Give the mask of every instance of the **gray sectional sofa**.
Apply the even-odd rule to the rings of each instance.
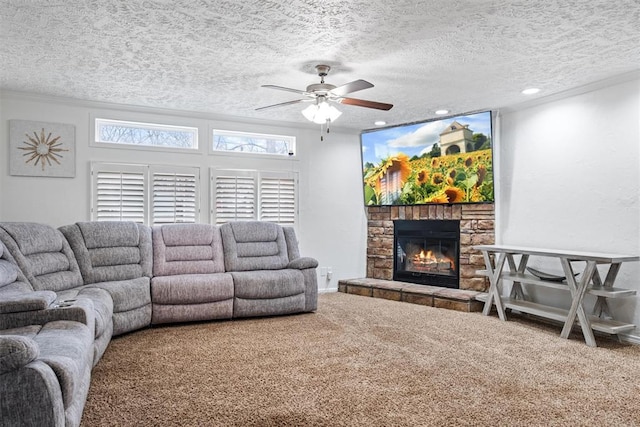
[[[29,223],[0,223],[0,426],[78,426],[80,422],[89,387],[92,367],[100,360],[112,337],[157,324],[310,312],[317,308],[316,260],[300,256],[294,229],[271,223],[253,221],[224,224],[220,227],[206,224],[172,224],[150,227],[128,222],[81,222],[56,229],[45,224]]]

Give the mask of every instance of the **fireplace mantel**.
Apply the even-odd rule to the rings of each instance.
[[[460,289],[464,289],[485,292],[489,284],[485,276],[476,276],[476,270],[484,270],[484,261],[481,253],[473,248],[474,245],[495,244],[495,238],[494,203],[486,204],[470,204],[367,207],[368,226],[367,247],[367,278],[392,280],[394,256],[393,238],[394,220],[460,220]]]

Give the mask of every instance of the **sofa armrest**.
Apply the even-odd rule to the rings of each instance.
[[[55,300],[57,296],[54,291],[35,291],[31,292],[16,292],[0,294],[0,314],[30,311],[43,310],[49,307]]]
[[[36,359],[40,353],[36,342],[30,338],[16,335],[12,336],[0,336],[0,375],[12,371],[19,369]]]
[[[316,259],[309,257],[300,257],[289,262],[286,268],[303,270],[304,269],[314,268],[318,267],[318,262]]]
[[[85,324],[93,331],[95,330],[95,312],[92,300],[84,298],[79,298],[72,302],[56,302],[52,304],[44,309],[36,310],[4,313],[0,313],[0,329],[8,329],[21,327],[29,325],[43,325],[52,321],[63,320],[76,321]]]

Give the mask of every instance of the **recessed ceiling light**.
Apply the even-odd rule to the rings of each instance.
[[[386,124],[386,122],[382,120],[378,120],[373,123],[377,126],[382,126]]]
[[[435,114],[440,115],[444,115],[449,113],[449,110],[443,109],[435,111]]]
[[[532,95],[537,93],[541,90],[537,88],[528,88],[524,90],[521,93],[525,95]]]

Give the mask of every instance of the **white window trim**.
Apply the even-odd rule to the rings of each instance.
[[[126,119],[117,115],[107,114],[98,114],[92,113],[90,116],[90,133],[89,146],[100,148],[132,150],[192,154],[202,154],[203,150],[202,143],[202,133],[200,127],[189,121],[181,121],[164,118],[142,118],[135,115],[128,114]],[[162,129],[191,130],[194,134],[196,141],[197,148],[187,148],[156,146],[148,145],[124,144],[97,141],[97,128],[99,120],[115,122],[121,122],[125,124],[141,125],[148,127]]]
[[[290,135],[273,134],[261,132],[251,132],[227,130],[221,129],[217,127],[210,126],[209,131],[208,155],[237,157],[242,158],[257,158],[278,160],[297,159],[297,140],[296,136]],[[213,148],[214,138],[214,132],[234,136],[262,137],[273,138],[281,138],[290,141],[289,146],[289,155],[284,155],[269,153],[243,152],[233,151],[216,150]]]

